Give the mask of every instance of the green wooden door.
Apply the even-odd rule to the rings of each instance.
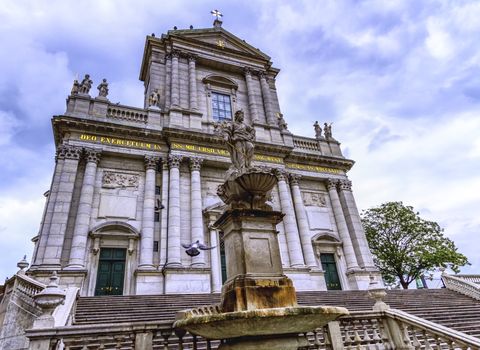
[[[227,270],[226,263],[225,246],[223,238],[223,233],[221,233],[220,236],[220,260],[221,268],[222,284],[224,284],[227,279]]]
[[[125,249],[111,248],[101,248],[100,254],[99,265],[97,275],[97,281],[95,291],[95,295],[123,295],[123,288],[125,268],[126,251]]]
[[[341,286],[340,281],[337,270],[334,254],[321,254],[320,257],[322,267],[325,273],[325,278],[326,282],[327,290],[341,290]]]

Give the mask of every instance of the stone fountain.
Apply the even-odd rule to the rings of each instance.
[[[294,287],[291,281],[283,272],[276,227],[282,220],[284,214],[275,210],[267,203],[271,192],[277,181],[274,169],[251,166],[255,136],[254,129],[243,123],[243,113],[237,110],[234,122],[225,122],[216,126],[216,130],[224,139],[230,152],[232,164],[227,174],[225,183],[218,188],[218,195],[229,207],[214,224],[224,233],[227,273],[227,280],[223,286],[220,304],[178,312],[174,327],[186,330],[193,334],[209,339],[225,339],[218,349],[296,349],[308,345],[306,338],[298,334],[311,331],[343,315],[348,314],[348,310],[341,307],[317,306],[298,306]]]

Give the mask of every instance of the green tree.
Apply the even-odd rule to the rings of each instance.
[[[454,272],[459,272],[459,267],[469,264],[467,257],[458,252],[454,242],[443,235],[443,229],[435,222],[422,219],[412,206],[404,206],[402,202],[388,202],[377,207],[362,211],[362,222],[370,248],[375,257],[375,264],[380,270],[387,283],[393,283],[398,279],[404,289],[408,289],[408,285],[413,281],[428,272],[440,267],[450,267]]]

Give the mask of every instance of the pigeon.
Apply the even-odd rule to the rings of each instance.
[[[205,245],[198,240],[196,242],[189,244],[181,244],[186,250],[186,254],[193,257],[194,256],[196,256],[200,254],[200,250],[210,250],[215,248],[215,246],[211,247],[209,247]]]

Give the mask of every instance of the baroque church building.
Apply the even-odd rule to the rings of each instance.
[[[35,251],[27,275],[46,284],[53,270],[58,272],[61,287],[79,287],[81,296],[204,293],[220,293],[226,274],[223,233],[213,225],[226,206],[217,194],[217,188],[223,181],[230,162],[228,149],[216,132],[216,124],[231,119],[236,111],[242,110],[247,124],[254,128],[256,136],[254,164],[276,168],[278,183],[272,194],[271,205],[286,216],[277,227],[283,270],[292,280],[297,291],[341,290],[363,290],[368,287],[370,275],[379,276],[370,253],[347,174],[354,162],[342,156],[340,144],[332,135],[331,126],[315,124],[315,138],[291,134],[281,112],[275,82],[280,70],[274,67],[269,56],[222,28],[222,22],[217,19],[212,28],[200,29],[172,30],[160,37],[152,35],[146,38],[139,79],[144,83],[144,106],[140,108],[111,103],[108,98],[108,84],[105,79],[98,86],[98,96],[93,96],[92,81],[88,75],[81,81],[75,81],[64,114],[53,117],[52,122],[57,151],[55,168],[39,233],[34,239]],[[214,248],[191,258],[181,245],[198,241]]]

